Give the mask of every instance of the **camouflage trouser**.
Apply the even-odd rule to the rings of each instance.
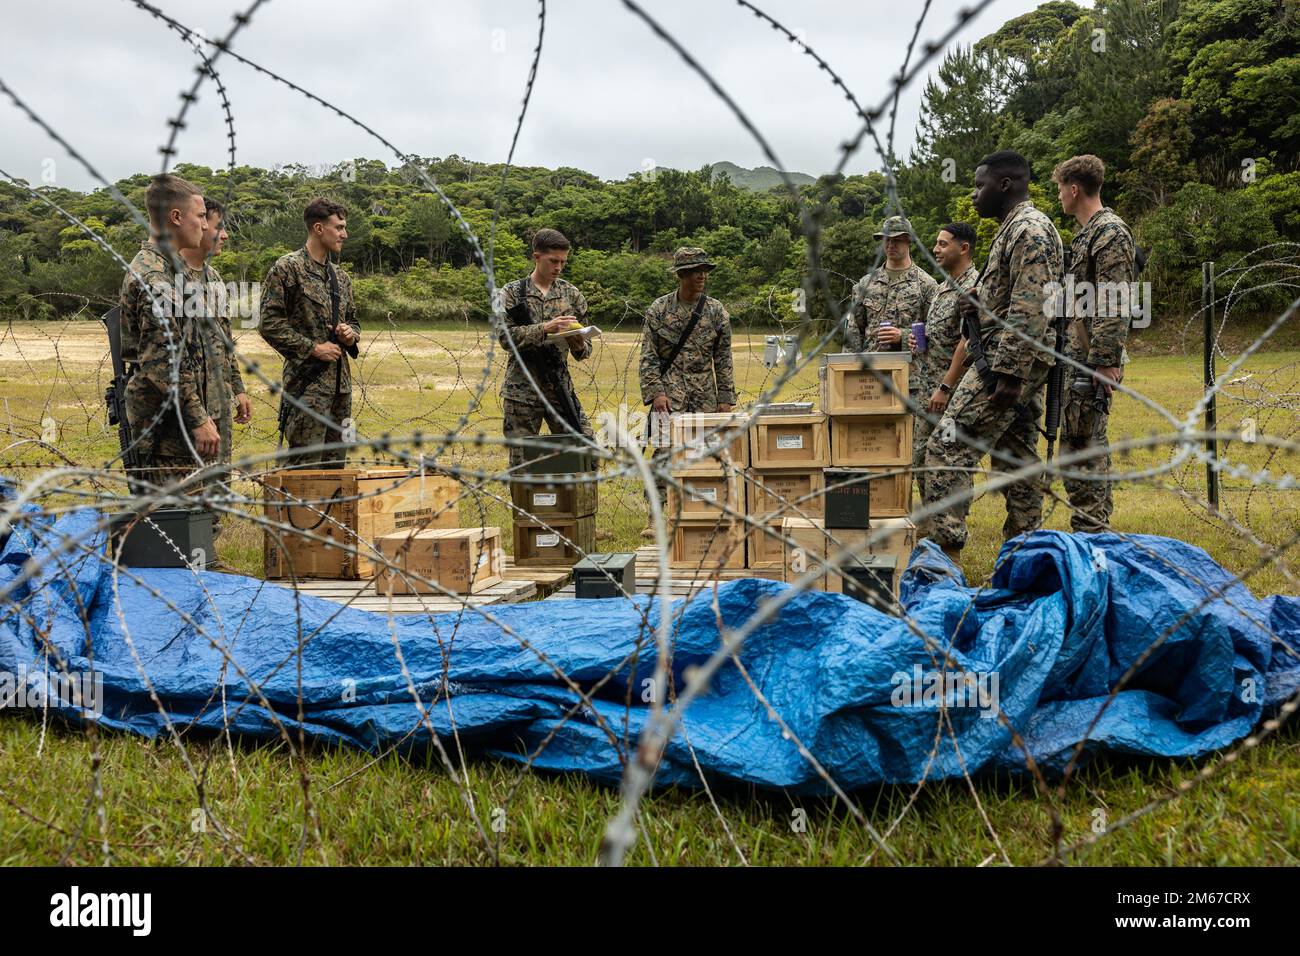
[[[324,402],[309,389],[303,401],[329,421],[328,425],[293,406],[285,411],[284,443],[291,452],[282,456],[279,464],[283,468],[332,469],[346,466],[347,449],[296,451],[316,445],[340,443],[343,439],[343,428],[351,413],[351,393],[346,384],[344,391],[333,394],[333,377],[328,375],[330,390]]]
[[[1105,480],[1110,470],[1110,456],[1108,452],[1067,466],[1067,470],[1086,473],[1092,478],[1065,478],[1064,483],[1071,508],[1071,528],[1077,532],[1101,532],[1109,529],[1109,519],[1113,511],[1112,483]],[[1107,437],[1110,397],[1098,399],[1092,390],[1082,395],[1072,389],[1066,389],[1062,418],[1061,454],[1079,453],[1089,449],[1108,449]]]
[[[524,439],[538,436],[544,420],[551,435],[566,435],[572,432],[564,421],[547,410],[539,400],[525,401],[502,398],[504,437],[508,439]],[[531,457],[524,445],[510,445],[509,450],[509,464],[512,471],[518,468]],[[574,402],[578,412],[581,433],[589,438],[595,437],[584,410],[575,398]],[[548,395],[548,399],[554,407],[556,401]]]
[[[956,493],[960,500],[929,519],[929,537],[944,548],[959,549],[965,546],[974,469],[989,448],[993,449],[991,465],[995,472],[1010,472],[1040,461],[1038,454],[1038,422],[1042,414],[1043,389],[1048,370],[1036,365],[1024,385],[1021,403],[1002,411],[993,408],[978,372],[973,367],[966,372],[950,400],[944,416],[927,441],[925,464],[928,470],[923,492],[923,504],[930,505]],[[1041,475],[1003,487],[1008,512],[1003,528],[1004,539],[1039,528],[1042,518],[1043,481]],[[998,453],[1014,459],[1010,462],[999,460]]]

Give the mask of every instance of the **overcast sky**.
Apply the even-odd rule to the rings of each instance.
[[[471,2],[388,0],[274,0],[261,6],[232,48],[358,117],[406,152],[496,162],[506,158],[536,40],[538,4],[533,0]],[[659,37],[617,0],[549,0],[538,79],[514,161],[520,165],[575,166],[612,180],[653,165],[690,169],[725,159],[746,167],[767,163],[759,147],[723,104]],[[7,5],[0,45],[0,78],[111,179],[156,169],[181,89],[193,83],[195,56],[176,36],[127,0],[45,0]],[[732,0],[642,0],[642,5],[703,64],[767,138],[783,167],[816,175],[835,167],[839,146],[859,126],[851,107],[809,60]],[[238,161],[264,167],[295,162],[318,167],[361,156],[394,163],[394,156],[368,134],[228,57],[216,63],[232,102]],[[921,5],[920,0],[765,0],[757,5],[796,32],[837,70],[865,106],[882,100],[900,64]],[[36,183],[52,171],[58,185],[85,190],[93,179],[9,102],[0,98],[0,168]],[[225,166],[225,127],[217,93],[209,80],[179,139],[179,161]],[[234,7],[219,0],[155,0],[168,15],[215,38],[228,32]],[[970,43],[1039,4],[1030,0],[997,0],[956,38]],[[912,145],[922,85],[919,79],[902,97],[896,130],[901,156]],[[934,0],[921,39],[939,38],[971,0]],[[861,153],[848,168],[853,173],[877,167],[875,153]]]

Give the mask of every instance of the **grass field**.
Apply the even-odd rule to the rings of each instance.
[[[90,767],[99,760],[111,855],[119,863],[458,863],[590,863],[618,794],[580,779],[526,773],[507,762],[472,760],[465,772],[490,845],[474,829],[457,788],[431,759],[389,755],[374,763],[354,752],[316,750],[298,762],[278,747],[188,741],[189,770],[176,747],[109,735],[97,739],[5,713],[0,716],[0,863],[96,862],[103,859]],[[1293,864],[1300,860],[1300,734],[1287,728],[1195,788],[1079,854],[1080,862],[1112,864]],[[834,804],[742,790],[715,793],[719,813],[704,793],[663,791],[644,803],[644,834],[632,863],[887,863],[860,823]],[[41,437],[53,421],[60,458],[30,443],[8,448],[0,470],[21,477],[65,461],[96,468],[117,449],[102,413],[107,357],[98,325],[49,323],[0,329],[0,391],[7,442]],[[910,788],[882,788],[854,795],[859,807],[881,831],[902,815],[889,844],[903,862],[972,865],[990,859],[1032,864],[1051,855],[1049,801],[1024,781],[982,779],[974,786],[931,783],[909,807]],[[453,428],[483,377],[488,342],[480,329],[377,330],[364,344],[354,410],[362,436],[430,434]],[[1300,491],[1280,492],[1242,478],[1224,478],[1222,516],[1212,516],[1198,502],[1205,494],[1204,466],[1191,460],[1155,478],[1118,486],[1116,530],[1167,535],[1199,544],[1230,569],[1241,573],[1259,560],[1262,546],[1281,546],[1300,533]],[[1102,761],[1080,772],[1059,807],[1067,842],[1086,837],[1099,811],[1112,821],[1156,799],[1196,772],[1192,763]],[[1167,337],[1134,359],[1125,381],[1159,408],[1121,397],[1112,416],[1113,440],[1170,432],[1160,409],[1182,421],[1203,394],[1200,363]],[[1234,431],[1253,419],[1257,435],[1293,440],[1300,420],[1291,404],[1300,388],[1300,353],[1292,340],[1251,359],[1219,402],[1219,428]],[[576,376],[584,407],[626,416],[640,412],[635,334],[609,334]],[[602,482],[599,527],[611,536],[601,549],[634,548],[646,517],[640,489],[627,480]],[[987,494],[974,503],[964,568],[972,584],[986,581],[1000,543],[1001,499]],[[741,402],[751,401],[773,381],[762,365],[763,333],[737,333],[735,361]],[[275,411],[265,387],[246,375],[255,406],[255,423],[237,432],[236,458],[273,449]],[[222,562],[245,573],[260,574],[260,529],[250,520],[226,528],[217,547]],[[1278,475],[1297,472],[1293,454],[1238,440],[1226,447],[1230,460]],[[469,417],[467,434],[500,435],[499,349],[480,405]],[[505,466],[500,446],[448,448],[444,460],[493,472]],[[463,524],[510,524],[507,506],[484,496],[461,503]],[[199,781],[215,818],[238,835],[239,850],[193,825]],[[1271,565],[1246,581],[1257,594],[1298,591],[1288,569]],[[1164,444],[1134,452],[1116,465],[1126,471],[1168,466],[1172,448]],[[276,376],[280,365],[253,331],[238,333],[241,350]],[[780,392],[782,400],[815,398],[815,372],[810,366]],[[495,808],[504,808],[505,832],[494,833],[487,820]],[[1049,513],[1049,527],[1069,527],[1063,507]],[[796,809],[808,814],[806,833],[790,826]],[[507,497],[503,484],[488,483],[488,490]]]

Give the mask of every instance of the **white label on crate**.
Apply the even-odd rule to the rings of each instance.
[[[533,496],[533,503],[534,507],[549,506],[555,506],[557,501],[557,493],[535,493]]]
[[[560,544],[560,535],[557,533],[544,533],[537,536],[535,545],[539,548],[546,548],[555,547]]]
[[[699,501],[706,501],[716,503],[718,496],[718,488],[695,489],[691,494],[691,499]]]
[[[804,446],[802,433],[793,435],[778,435],[776,438],[776,448],[779,450],[801,450]]]

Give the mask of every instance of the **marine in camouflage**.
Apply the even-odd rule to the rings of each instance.
[[[1088,221],[1072,239],[1070,262],[1077,295],[1090,282],[1093,299],[1092,316],[1074,316],[1067,323],[1067,355],[1092,367],[1121,367],[1130,326],[1130,316],[1118,305],[1128,300],[1115,298],[1115,291],[1136,279],[1136,248],[1129,228],[1109,207],[1102,207]],[[1065,390],[1062,412],[1062,453],[1095,452],[1087,460],[1068,465],[1068,470],[1083,475],[1063,479],[1071,510],[1071,526],[1074,531],[1097,532],[1108,530],[1114,507],[1112,485],[1107,479],[1111,465],[1108,447],[1108,426],[1111,397],[1093,383],[1082,382]],[[1076,369],[1066,369],[1066,381],[1076,378]]]
[[[259,334],[285,359],[281,381],[286,391],[329,422],[322,422],[290,404],[284,414],[284,440],[290,449],[301,449],[312,445],[341,442],[351,414],[352,386],[349,359],[346,350],[338,360],[326,363],[311,356],[314,346],[330,341],[334,315],[329,277],[332,270],[338,285],[337,322],[348,324],[359,339],[360,325],[354,302],[350,277],[344,270],[330,263],[317,263],[304,246],[280,258],[267,273],[261,292]],[[346,449],[297,451],[281,460],[285,467],[342,468],[346,461]]]
[[[589,357],[592,351],[590,341],[581,338],[575,350],[566,342],[546,342],[545,323],[554,318],[571,315],[580,320],[584,320],[588,310],[584,295],[571,283],[557,276],[544,294],[528,276],[505,285],[500,291],[501,309],[506,312],[521,303],[526,304],[529,322],[520,326],[508,322],[497,338],[507,357],[507,368],[501,391],[504,436],[515,439],[536,437],[544,420],[551,434],[569,434],[570,430],[562,418],[549,411],[529,381],[510,347],[506,336],[513,340],[538,386],[553,409],[560,411],[570,401],[577,413],[582,434],[592,438],[593,433],[574,386],[567,362],[569,354],[581,362]],[[508,451],[511,469],[518,467],[528,458],[525,447],[512,445]]]

